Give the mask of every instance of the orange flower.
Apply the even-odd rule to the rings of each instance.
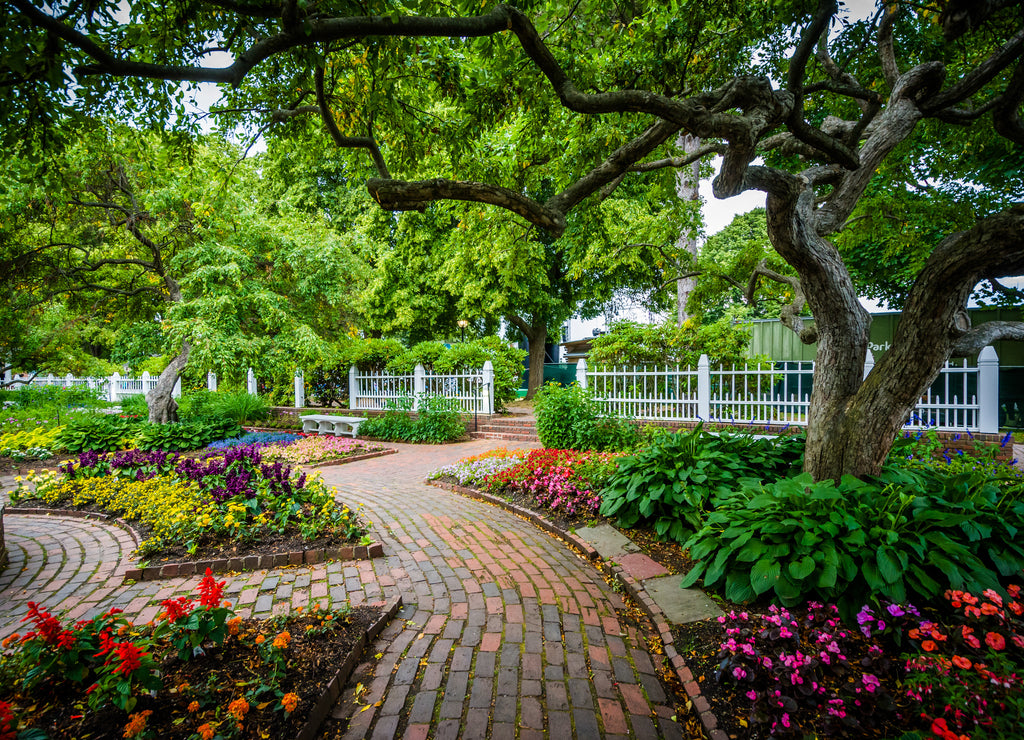
[[[131,738],[135,737],[145,729],[146,723],[148,716],[152,714],[152,710],[146,710],[142,712],[129,715],[129,721],[125,727],[123,738]]]
[[[918,628],[913,628],[908,631],[908,635],[910,638],[915,640],[920,639],[920,632]]]
[[[7,648],[11,644],[16,641],[20,639],[20,635],[17,633],[13,633],[2,641],[0,644],[3,648]]]
[[[265,640],[265,636],[261,634],[255,638],[255,644],[258,645],[262,644]]]
[[[968,659],[961,656],[957,655],[952,657],[952,663],[958,667],[965,670],[969,670],[972,666],[972,662]]]
[[[198,701],[193,701],[187,706],[187,712],[194,713],[200,710],[200,705]]]
[[[982,604],[981,609],[981,613],[985,615],[994,615],[999,614],[1000,611],[996,605],[987,602]]]
[[[299,697],[294,693],[286,693],[281,700],[281,704],[285,712],[289,714],[295,710],[299,701]]]
[[[274,638],[273,646],[278,649],[286,649],[291,639],[291,634],[287,631],[283,631]]]
[[[1009,608],[1015,615],[1020,616],[1024,613],[1024,608],[1019,602],[1015,601],[1011,601],[1008,605]]]
[[[987,589],[982,593],[987,599],[997,606],[1002,606],[1003,602],[1002,597],[998,593],[991,589]]]
[[[931,640],[926,640],[921,643],[921,648],[927,652],[931,652],[935,650],[937,646],[935,642]]]
[[[301,615],[303,613],[304,609],[304,607],[300,605],[301,606],[296,607],[296,613]]]
[[[237,635],[240,629],[241,617],[237,616],[226,622],[228,629],[229,634],[233,635]]]
[[[999,633],[993,632],[989,632],[986,634],[985,641],[986,645],[995,650],[1000,651],[1004,649],[1006,645],[1005,638]]]
[[[201,740],[212,740],[215,736],[215,732],[209,723],[206,723],[197,728],[197,731],[201,738]]]
[[[228,707],[228,713],[239,722],[243,720],[250,707],[246,699],[244,698],[240,698],[231,702]]]

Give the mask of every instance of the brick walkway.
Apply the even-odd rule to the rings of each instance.
[[[338,488],[341,500],[350,505],[362,503],[376,539],[384,543],[385,558],[247,573],[228,577],[228,593],[243,615],[265,616],[315,602],[325,605],[377,601],[400,593],[406,605],[371,650],[383,656],[358,696],[350,685],[334,714],[350,720],[348,738],[513,738],[680,737],[672,705],[660,681],[642,635],[619,617],[625,605],[593,568],[554,539],[508,512],[423,484],[427,472],[466,456],[502,445],[487,439],[457,445],[400,447],[401,454],[321,469],[326,481]],[[155,617],[161,600],[195,590],[197,576],[119,586],[132,544],[126,533],[110,524],[67,518],[12,515],[5,520],[11,564],[0,576],[0,637],[17,630],[29,599],[80,618],[116,605],[141,622]]]

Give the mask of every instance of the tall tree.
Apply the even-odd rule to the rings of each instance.
[[[410,14],[372,5],[367,15],[289,1],[258,3],[199,2],[165,7],[142,3],[55,3],[41,10],[27,0],[4,0],[5,74],[0,110],[7,120],[27,124],[104,103],[157,117],[173,106],[181,80],[243,86],[246,92],[330,112],[320,80],[331,50],[382,51],[433,77],[423,93],[435,102],[429,110],[374,87],[365,75],[351,98],[396,99],[391,113],[406,117],[390,141],[377,142],[370,111],[353,130],[331,132],[337,143],[368,149],[378,172],[366,182],[372,197],[386,209],[419,209],[432,200],[451,199],[497,206],[558,238],[584,203],[652,164],[681,132],[699,137],[724,158],[712,190],[722,199],[753,188],[767,193],[768,233],[775,251],[793,268],[817,325],[811,332],[792,313],[790,326],[819,347],[804,467],[818,479],[877,472],[907,414],[950,354],[974,349],[998,336],[1024,336],[1020,324],[966,324],[965,302],[977,283],[1024,272],[1024,211],[1018,182],[993,184],[1009,192],[1005,204],[991,209],[976,201],[977,220],[933,243],[915,275],[892,347],[863,378],[870,318],[859,304],[855,283],[835,243],[885,163],[904,160],[911,169],[930,158],[955,156],[952,144],[1001,136],[1010,157],[1021,157],[1024,29],[1018,0],[996,0],[975,6],[960,0],[921,5],[886,0],[864,21],[842,17],[835,0],[717,3],[704,25],[725,36],[735,29],[744,40],[764,31],[756,62],[738,73],[711,65],[707,74],[689,74],[683,63],[670,70],[657,65],[659,43],[678,56],[679,36],[669,20],[686,13],[683,4],[604,12],[598,4],[517,8],[423,3]],[[445,106],[462,111],[463,131],[502,113],[511,98],[527,107],[554,99],[580,123],[569,142],[522,136],[534,151],[546,146],[559,160],[551,191],[521,186],[501,168],[488,169],[484,156],[470,175],[428,179],[396,179],[383,158],[389,146],[402,153],[400,163],[430,150],[433,127],[423,125]],[[458,47],[483,50],[475,79],[491,74],[502,84],[486,86],[487,95],[476,100],[460,86]],[[225,48],[234,60],[224,68],[210,67],[208,54]],[[478,152],[470,135],[457,166]],[[965,180],[979,173],[979,164],[961,163]],[[960,131],[950,138],[927,138],[932,129]],[[74,95],[62,90],[65,74],[74,74]],[[632,38],[644,42],[630,53]]]

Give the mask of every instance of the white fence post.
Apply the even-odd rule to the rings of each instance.
[[[64,379],[64,387],[68,388],[73,387],[75,378],[74,374],[68,373]]]
[[[579,387],[585,389],[587,388],[587,373],[586,375],[587,365],[586,360],[582,358],[577,362],[576,369],[576,382]]]
[[[697,369],[698,370],[697,385],[698,418],[704,421],[709,421],[711,416],[710,411],[711,389],[709,356],[702,354],[699,358]]]
[[[979,410],[978,431],[982,433],[998,433],[999,403],[999,362],[996,350],[989,344],[981,350],[978,359],[978,392]]]
[[[300,368],[295,371],[294,384],[294,392],[295,408],[303,408],[305,405],[305,398],[304,377],[303,370]]]
[[[863,376],[865,380],[873,369],[875,363],[874,361],[873,354],[870,348],[867,348]]]
[[[120,374],[116,372],[110,377],[110,382],[108,390],[108,401],[115,403],[120,400],[119,392]]]
[[[207,376],[207,389],[212,392],[217,391],[217,374],[211,371],[208,371]]]
[[[490,415],[494,413],[494,371],[492,362],[488,360],[483,364],[482,377],[486,395],[485,398],[485,409],[482,411]]]
[[[425,391],[425,378],[426,372],[423,364],[417,363],[414,369],[414,386],[413,411],[418,411],[421,396]]]
[[[351,365],[349,373],[349,408],[354,409],[359,408],[358,404],[358,392],[357,369],[355,365]]]
[[[148,393],[151,377],[149,371],[143,371],[141,378],[141,385],[142,395],[144,396]]]
[[[10,385],[13,378],[12,373],[12,368],[8,367],[4,369],[3,377],[3,381],[4,385]]]
[[[252,395],[257,395],[257,386],[255,374],[252,368],[247,369],[247,392]]]

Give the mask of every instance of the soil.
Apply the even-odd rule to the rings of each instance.
[[[47,470],[56,470],[58,466],[64,464],[68,461],[77,459],[77,455],[58,454],[52,458],[41,460],[16,460],[8,456],[0,456],[0,476],[26,476],[30,471],[41,472]]]
[[[369,626],[383,613],[381,607],[362,605],[327,622],[334,626],[319,632],[324,620],[314,612],[282,619],[242,621],[240,632],[217,648],[208,646],[204,655],[182,663],[172,649],[160,666],[163,689],[154,697],[140,691],[135,713],[151,711],[146,722],[147,736],[166,740],[194,739],[198,727],[206,723],[222,728],[223,735],[244,738],[283,738],[296,736],[329,683]],[[29,694],[0,693],[0,699],[12,702],[16,718],[29,720],[29,726],[45,730],[47,738],[87,739],[122,737],[129,718],[125,712],[110,706],[93,713],[85,703],[86,686],[65,682],[45,682]],[[299,695],[298,709],[287,715],[280,708],[280,696],[269,690],[254,700],[243,722],[242,731],[234,735],[231,718],[225,719],[225,709],[230,702],[270,682],[270,668],[261,661],[254,643],[258,634],[271,641],[281,630],[288,630],[292,637],[287,653],[287,669],[279,684],[281,692]],[[193,701],[199,702],[199,711],[189,712],[188,708]],[[316,628],[307,634],[307,627]]]

